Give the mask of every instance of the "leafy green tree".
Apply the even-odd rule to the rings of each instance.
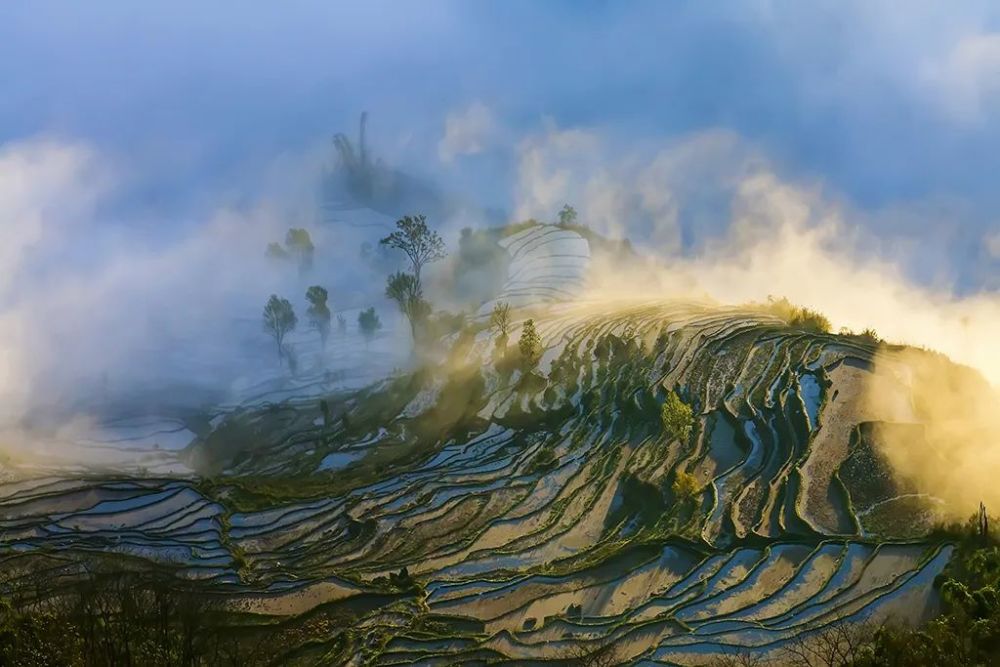
[[[310,235],[306,229],[298,228],[290,228],[286,235],[285,245],[289,254],[296,258],[299,266],[300,272],[304,273],[310,270],[313,262],[314,248]]]
[[[281,260],[285,260],[289,259],[289,253],[283,246],[276,242],[268,243],[266,254],[269,258]]]
[[[360,312],[358,318],[358,325],[361,332],[365,339],[367,346],[374,337],[377,331],[383,327],[374,307],[369,308]]]
[[[577,218],[577,213],[575,209],[567,203],[558,213],[559,225],[567,226],[576,224]]]
[[[418,286],[421,286],[421,270],[427,264],[444,258],[447,254],[442,240],[437,232],[428,228],[425,216],[421,215],[405,216],[396,222],[396,230],[380,241],[381,245],[400,250],[405,253],[411,262],[412,274]]]
[[[675,391],[671,390],[667,395],[666,399],[661,409],[661,419],[665,432],[670,439],[684,441],[688,438],[694,423],[692,408],[681,400]]]
[[[385,294],[390,299],[396,302],[399,309],[408,319],[411,329],[411,334],[415,343],[418,339],[420,330],[430,312],[430,306],[423,298],[419,281],[413,274],[398,272],[388,276]]]
[[[286,299],[280,298],[276,295],[271,295],[264,309],[263,316],[263,329],[274,338],[278,349],[279,362],[283,362],[285,354],[284,339],[287,334],[295,329],[298,321],[291,303]]]
[[[687,500],[692,498],[699,492],[699,485],[696,477],[692,474],[681,471],[677,471],[671,489],[676,500]]]
[[[495,342],[497,348],[505,349],[509,338],[510,324],[510,305],[506,302],[497,302],[492,311],[489,325],[496,337]]]
[[[295,259],[299,267],[300,275],[308,272],[312,266],[315,247],[307,230],[299,228],[290,228],[286,234],[284,246],[276,242],[268,243],[266,254],[269,258],[284,261]]]
[[[331,328],[331,320],[332,314],[328,306],[328,293],[326,289],[317,285],[308,288],[306,294],[306,298],[310,305],[307,310],[310,326],[318,331],[320,336],[322,345],[325,347]]]
[[[537,332],[533,319],[528,319],[523,326],[521,336],[518,343],[518,347],[520,352],[522,363],[526,369],[534,367],[540,359],[542,352],[542,348],[540,336]]]

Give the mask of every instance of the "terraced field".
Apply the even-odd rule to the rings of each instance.
[[[897,380],[873,375],[874,345],[857,338],[807,332],[758,309],[678,302],[598,303],[566,300],[586,282],[587,241],[573,231],[538,225],[504,241],[511,258],[509,279],[498,299],[516,304],[515,323],[534,316],[545,347],[539,364],[531,370],[506,366],[485,325],[490,303],[474,323],[448,341],[448,358],[433,368],[395,375],[364,389],[305,394],[222,409],[185,450],[156,454],[210,474],[65,474],[10,470],[0,490],[0,542],[5,564],[34,559],[55,574],[99,553],[138,559],[203,583],[226,606],[273,619],[334,610],[340,624],[296,656],[325,663],[434,664],[554,661],[611,646],[620,664],[704,664],[714,655],[745,649],[767,653],[836,624],[888,617],[919,622],[936,611],[933,580],[947,562],[952,548],[924,537],[937,517],[936,502],[895,481],[877,451],[878,424],[912,422],[904,373]],[[693,408],[695,423],[689,438],[670,439],[660,423],[660,406],[672,390]],[[862,397],[871,388],[901,396],[895,413],[874,414]],[[688,497],[674,497],[678,473],[693,474],[699,488]]]

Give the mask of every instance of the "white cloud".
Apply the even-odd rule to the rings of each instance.
[[[630,151],[604,141],[601,131],[590,129],[560,129],[550,123],[546,130],[523,140],[518,147],[518,172],[514,195],[516,220],[532,218],[550,222],[567,202],[577,208],[580,222],[603,234],[614,237],[627,236],[635,243],[649,247],[659,254],[674,254],[681,250],[682,224],[687,225],[689,237],[701,242],[724,223],[706,212],[710,202],[728,198],[746,172],[760,167],[764,162],[751,147],[729,131],[715,130],[698,133],[670,142],[651,155],[643,147]]]
[[[4,239],[0,246],[0,300],[16,284],[20,272],[29,262],[29,257],[45,244],[55,242],[71,226],[86,218],[109,186],[110,172],[106,165],[98,163],[92,150],[83,144],[61,143],[46,138],[0,146],[0,235]]]
[[[458,156],[479,154],[484,151],[497,133],[497,125],[492,112],[484,103],[476,101],[461,111],[449,113],[445,120],[444,134],[438,145],[438,155],[443,162],[451,162]]]
[[[601,170],[601,142],[596,133],[580,129],[562,130],[547,122],[547,129],[541,134],[527,137],[518,145],[518,170],[514,196],[515,202],[515,217],[519,219],[535,218],[541,220],[551,220],[565,203],[577,203],[582,197],[582,192],[586,185],[585,180]]]
[[[965,122],[974,122],[982,120],[1000,95],[1000,33],[975,33],[962,36],[940,58],[925,62],[921,72],[924,81],[928,86],[935,102],[956,119]]]
[[[986,249],[991,258],[998,260],[1000,260],[1000,231],[998,231],[988,235],[985,239]]]

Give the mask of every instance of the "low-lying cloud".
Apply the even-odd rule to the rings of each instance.
[[[134,400],[143,392],[183,395],[179,387],[201,387],[224,393],[228,384],[247,372],[247,350],[264,349],[267,341],[259,323],[262,306],[270,293],[280,293],[300,304],[307,283],[322,282],[330,287],[334,311],[361,303],[364,267],[358,258],[359,241],[347,230],[331,231],[316,223],[316,185],[320,171],[312,156],[280,160],[270,191],[255,193],[254,198],[219,196],[219,203],[190,220],[152,217],[147,209],[137,213],[119,205],[129,187],[115,158],[85,144],[45,139],[6,144],[0,152],[0,230],[7,244],[0,252],[0,410],[0,426],[24,419],[59,421],[91,406],[102,390]],[[309,227],[317,248],[316,269],[308,276],[267,259],[264,251],[269,242],[283,240],[288,227]],[[290,169],[309,185],[308,196],[301,196],[301,182],[287,190]],[[272,357],[260,354],[260,364],[273,363]]]
[[[452,162],[457,156],[474,155],[480,153],[493,141],[497,130],[496,122],[489,107],[477,100],[462,110],[449,113],[445,119],[444,135],[438,145],[438,155],[443,162]]]
[[[380,231],[320,223],[317,196],[322,161],[318,152],[283,156],[262,180],[271,187],[233,197],[227,191],[193,220],[158,220],[147,212],[135,222],[115,204],[127,182],[116,159],[85,143],[49,139],[8,143],[0,153],[0,223],[9,242],[0,255],[0,369],[1,424],[50,410],[74,418],[79,398],[102,384],[156,389],[200,375],[206,384],[222,389],[245,369],[245,345],[268,345],[257,320],[264,300],[272,291],[294,297],[302,290],[301,278],[266,261],[263,249],[292,226],[309,226],[319,249],[317,282],[329,285],[336,299],[371,302],[380,297],[381,274],[374,281],[358,258],[359,243]],[[889,210],[868,210],[833,192],[820,178],[794,177],[756,145],[727,129],[699,131],[658,142],[634,142],[597,128],[565,127],[547,121],[510,144],[514,171],[509,195],[511,218],[550,221],[565,203],[577,207],[579,222],[612,237],[628,238],[650,261],[642,266],[597,266],[590,296],[641,298],[707,297],[723,303],[762,302],[771,294],[823,312],[837,328],[874,329],[887,340],[937,350],[1000,385],[1000,360],[994,348],[1000,329],[1000,297],[987,289],[962,293],[953,288],[946,272],[939,281],[918,282],[912,265],[923,261],[936,233],[950,225],[922,202]],[[498,150],[495,137],[514,134],[487,112],[475,132],[444,123],[449,156]],[[925,224],[928,238],[907,245],[905,234],[876,235],[873,222],[892,217]],[[445,230],[457,229],[462,220],[430,221]]]
[[[683,138],[651,154],[607,152],[607,141],[598,131],[550,129],[548,133],[522,143],[516,207],[520,217],[549,217],[566,201],[579,208],[580,221],[603,233],[630,239],[659,266],[652,274],[604,266],[595,279],[595,289],[642,297],[700,295],[726,303],[764,302],[768,296],[781,296],[826,314],[836,326],[858,331],[873,327],[886,340],[938,350],[980,371],[995,384],[1000,384],[1000,359],[995,348],[1000,329],[1000,295],[989,290],[959,295],[945,279],[939,284],[922,284],[912,278],[909,263],[922,259],[911,247],[872,233],[869,219],[898,212],[864,211],[830,194],[819,179],[803,182],[784,177],[767,157],[729,132],[709,132]],[[933,210],[918,218],[930,237],[914,249],[932,242],[935,228],[948,227],[951,221],[935,219]]]
[[[876,355],[874,370],[875,378],[891,380],[896,388],[886,391],[887,383],[873,384],[864,397],[876,414],[892,414],[889,403],[902,401],[908,408],[898,423],[919,425],[919,431],[889,428],[881,430],[876,446],[889,463],[900,481],[918,492],[943,501],[942,512],[950,518],[965,520],[982,501],[993,511],[1000,505],[1000,488],[996,483],[996,471],[1000,469],[1000,421],[997,416],[1000,405],[1000,394],[971,369],[956,365],[941,355],[921,350],[881,348]]]

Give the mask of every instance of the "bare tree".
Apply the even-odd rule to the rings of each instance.
[[[561,657],[562,662],[569,667],[612,667],[627,663],[618,654],[616,647],[611,643],[595,648],[579,645],[574,646],[566,650]]]
[[[56,577],[50,568],[44,575],[17,582],[9,580],[0,568],[0,665],[77,665],[81,667],[102,667],[106,665],[159,665],[163,667],[195,667],[201,665],[226,665],[252,667],[275,664],[296,645],[295,630],[246,626],[218,614],[218,597],[197,585],[152,571],[124,569],[111,563],[83,563],[79,569],[62,569]],[[20,587],[32,584],[31,599],[11,602],[12,585]]]
[[[506,302],[497,302],[494,306],[491,314],[489,326],[496,336],[496,343],[497,347],[505,347],[509,338],[510,326],[511,321],[510,316],[510,305]]]
[[[743,648],[732,652],[718,655],[709,663],[710,667],[767,667],[773,662],[762,653],[753,651],[747,648]]]
[[[421,270],[427,264],[444,258],[447,254],[442,240],[438,233],[428,228],[425,216],[421,215],[405,216],[396,222],[397,230],[380,240],[380,244],[403,251],[410,260],[414,277],[419,287],[421,279]]]
[[[862,656],[865,647],[871,644],[877,631],[877,626],[858,623],[838,623],[816,632],[803,634],[791,640],[783,647],[781,663],[795,667],[848,667],[855,664]]]

